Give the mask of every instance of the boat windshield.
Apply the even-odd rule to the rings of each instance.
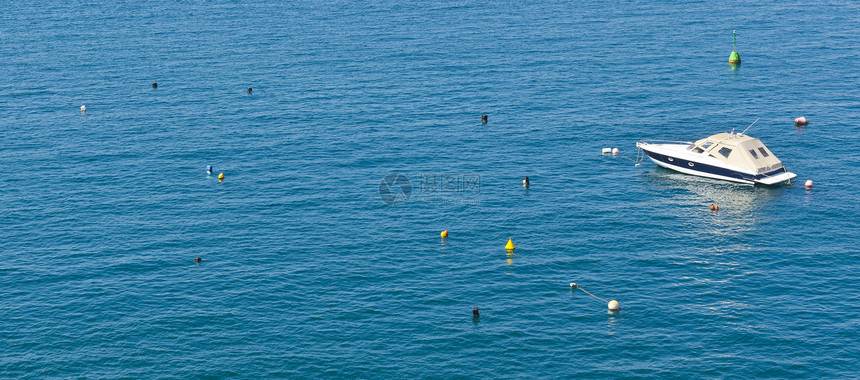
[[[687,147],[687,150],[690,150],[694,152],[695,153],[701,153],[705,151],[694,144],[692,144]]]

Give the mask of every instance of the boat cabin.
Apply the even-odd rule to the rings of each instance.
[[[759,173],[782,167],[783,165],[779,159],[769,151],[759,139],[750,137],[742,134],[719,133],[697,141],[686,148],[696,154],[706,154],[729,165],[746,169]]]

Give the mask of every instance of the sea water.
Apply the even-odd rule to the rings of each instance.
[[[729,2],[395,1],[149,1],[88,2],[43,0],[4,6],[0,21],[0,376],[8,378],[389,378],[778,377],[842,378],[858,376],[858,338],[858,157],[860,8],[852,2]],[[635,142],[642,139],[695,140],[720,132],[741,131],[758,118],[748,134],[761,139],[797,177],[793,186],[742,186],[676,174],[645,160],[637,167]],[[733,29],[743,64],[728,65]],[[608,314],[605,300],[619,300],[621,312]],[[806,115],[811,124],[797,129],[791,120]],[[618,156],[599,154],[606,147],[621,149]],[[517,248],[510,254],[503,249],[509,237]],[[572,281],[596,296],[568,288]]]

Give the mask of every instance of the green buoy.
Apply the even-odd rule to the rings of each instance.
[[[729,61],[730,64],[739,64],[741,63],[741,59],[738,52],[736,50],[736,36],[735,38],[736,31],[733,31],[733,50],[730,56]]]

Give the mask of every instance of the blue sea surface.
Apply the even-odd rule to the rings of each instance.
[[[855,378],[860,367],[860,227],[859,141],[860,133],[860,5],[852,2],[810,1],[645,2],[492,1],[90,1],[24,0],[0,13],[0,378],[596,378],[619,377],[722,378]],[[695,140],[720,132],[741,131],[758,118],[747,133],[762,140],[797,177],[793,186],[743,186],[673,173],[646,160],[636,167],[636,141],[646,139]],[[729,66],[733,29],[743,64]],[[606,300],[619,300],[622,311],[608,314]],[[796,129],[793,118],[806,115],[811,124]],[[621,155],[600,155],[604,147],[619,147]],[[509,255],[504,248],[509,237],[517,248]],[[572,281],[594,295],[568,288]]]

